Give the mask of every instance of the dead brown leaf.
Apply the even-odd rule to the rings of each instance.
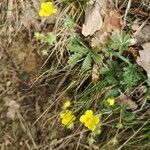
[[[137,31],[139,29],[140,25],[138,24],[140,24],[140,20],[139,19],[135,19],[133,22],[132,26],[131,27],[133,31]]]
[[[139,65],[147,72],[147,76],[150,77],[150,43],[145,43],[143,46],[143,48],[144,50],[139,51],[139,55],[141,56],[137,57],[137,61],[136,59],[138,65]]]
[[[9,99],[5,102],[5,106],[9,107],[8,108],[7,115],[7,117],[13,120],[16,118],[16,112],[19,108],[20,106],[16,101],[12,100],[9,100]]]
[[[115,10],[111,11],[113,10],[109,11],[108,10],[106,14],[105,15],[104,22],[102,27],[95,35],[92,39],[91,42],[91,46],[94,47],[100,47],[107,43],[109,40],[109,35],[110,37],[109,33],[113,32],[118,34],[119,33],[121,32],[122,24],[121,14],[117,11]]]
[[[112,31],[116,33],[120,33],[121,32],[122,24],[123,21],[122,21],[120,12],[116,10],[113,10],[109,11],[106,15],[104,19],[104,31],[107,32],[112,32]]]
[[[106,0],[95,0],[96,4],[97,2],[100,7],[100,12],[102,16],[105,16],[107,11],[106,11],[108,8],[108,1]],[[109,0],[109,2],[110,2],[110,1]],[[110,6],[110,5],[109,4],[109,6]]]
[[[100,11],[100,5],[98,3],[94,3],[91,9],[86,11],[85,13],[86,13],[85,17],[85,21],[82,27],[82,33],[85,37],[91,35],[92,35],[97,31],[101,29],[103,22],[103,21]]]
[[[129,47],[128,50],[129,55],[130,54],[135,58],[139,57],[138,56],[139,49],[136,47]]]
[[[147,87],[144,85],[140,85],[142,86],[138,86],[133,92],[131,96],[138,100],[138,105],[139,103],[140,102],[144,102],[144,96],[143,98],[144,95],[147,91]]]
[[[126,95],[125,94],[121,94],[118,99],[119,101],[119,103],[124,104],[125,104],[132,110],[136,110],[138,107],[138,105],[131,99]]]
[[[137,39],[137,43],[142,44],[148,42],[150,42],[150,25],[146,25],[141,29],[140,29],[134,33],[134,38],[136,38]]]
[[[98,69],[99,71],[99,65],[98,64],[94,64],[93,66],[92,73],[92,82],[96,82],[99,78],[99,74]]]
[[[94,47],[100,47],[108,42],[109,38],[109,34],[106,32],[101,31],[97,32],[97,34],[94,34],[96,35],[92,38],[91,42],[91,46]]]

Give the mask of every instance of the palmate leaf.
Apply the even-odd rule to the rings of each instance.
[[[80,44],[75,44],[71,43],[70,44],[69,43],[67,47],[69,51],[75,53],[79,53],[83,55],[85,55],[88,51],[85,47],[78,45]]]
[[[70,16],[67,15],[64,21],[64,26],[68,29],[72,29],[73,28],[75,24],[73,20]]]
[[[56,35],[52,32],[48,32],[45,36],[45,34],[39,32],[35,32],[34,36],[36,39],[41,41],[41,43],[52,45],[55,43],[56,43]]]
[[[77,64],[80,59],[82,58],[82,54],[78,53],[76,53],[72,54],[69,58],[68,63],[69,65],[73,65]]]
[[[111,97],[117,97],[119,94],[119,92],[117,88],[112,88],[114,89],[111,89],[107,91],[106,91],[105,95],[105,99]]]
[[[107,67],[101,67],[99,71],[100,75],[102,75],[105,81],[108,85],[114,84],[118,84],[118,77],[120,73],[120,69],[122,68],[120,68],[118,63],[114,61],[108,60],[106,61]]]
[[[50,45],[54,44],[56,41],[56,37],[52,32],[48,32],[50,33],[47,33],[47,35],[44,40],[44,42],[49,44]]]
[[[142,81],[144,77],[144,76],[141,70],[138,66],[134,64],[135,65],[127,66],[129,67],[124,67],[123,70],[124,71],[122,75],[122,77],[121,84],[125,85],[129,88],[133,88],[131,87],[135,86],[141,82],[139,81]]]
[[[78,37],[74,37],[67,46],[67,49],[71,52],[71,56],[69,58],[68,62],[70,65],[74,65],[78,63],[80,59],[86,56],[89,50],[85,47],[84,48],[84,43],[83,45],[81,39],[77,36]]]
[[[112,35],[112,38],[111,36],[112,41],[111,48],[116,50],[120,50],[119,51],[121,54],[122,52],[127,50],[130,42],[129,43],[130,36],[129,35],[124,33],[123,31],[120,35]]]
[[[102,60],[101,56],[94,52],[92,52],[91,55],[92,58],[95,63],[100,63],[101,59]]]
[[[90,56],[90,54],[88,54],[84,60],[82,64],[82,68],[81,69],[82,71],[86,71],[90,69],[91,69],[92,60]]]

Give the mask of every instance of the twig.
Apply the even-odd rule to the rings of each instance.
[[[128,13],[130,9],[132,0],[129,0],[128,3],[127,8],[125,12],[124,19],[124,28],[126,25],[126,20]]]
[[[76,150],[78,150],[79,146],[81,140],[83,135],[83,130],[80,134],[80,135],[77,145]]]

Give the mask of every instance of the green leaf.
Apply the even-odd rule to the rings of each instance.
[[[74,44],[70,43],[70,45],[69,43],[67,47],[70,52],[79,53],[83,55],[85,55],[88,51],[85,47],[81,46],[78,44]]]
[[[124,33],[123,31],[120,35],[112,35],[111,40],[112,38],[112,41],[111,48],[117,50],[119,50],[120,54],[121,53],[126,50],[127,50],[130,42],[129,43],[130,36],[129,35]]]
[[[72,29],[73,28],[75,24],[72,18],[68,16],[67,15],[64,21],[64,26],[68,29]]]
[[[51,32],[49,32],[46,37],[45,37],[43,41],[46,43],[48,43],[50,45],[54,44],[56,41],[56,36]]]
[[[127,86],[127,88],[130,88],[128,89],[132,88],[132,87],[137,85],[138,83],[139,85],[141,80],[142,82],[144,75],[142,73],[140,68],[135,64],[131,65],[127,67],[124,67],[123,70],[121,84],[123,84]]]
[[[99,69],[99,73],[102,75],[108,74],[106,73],[110,70],[108,68],[102,67]]]
[[[118,89],[114,89],[116,88],[112,89],[111,89],[107,91],[106,90],[105,97],[105,98],[112,97],[117,97],[119,94]]]
[[[56,41],[56,36],[51,32],[47,33],[47,35],[41,34],[43,33],[35,32],[34,36],[38,41],[39,39],[41,43],[45,43],[51,45],[55,43]]]
[[[40,40],[44,38],[44,34],[43,34],[39,32],[35,32],[34,35],[34,37],[38,40]]]
[[[81,70],[86,71],[90,69],[91,68],[92,60],[89,54],[88,54],[84,60],[82,64],[82,66]]]
[[[93,52],[91,55],[91,56],[93,59],[95,63],[99,63],[102,59],[101,56]]]
[[[70,56],[68,61],[69,65],[74,65],[78,63],[78,62],[82,57],[82,55],[78,53],[74,53],[76,54],[73,54]]]
[[[130,122],[134,120],[135,118],[135,114],[134,114],[131,112],[129,112],[125,111],[124,114],[124,119],[126,122]]]

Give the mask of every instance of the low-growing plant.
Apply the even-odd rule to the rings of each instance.
[[[51,45],[55,43],[56,43],[56,36],[53,34],[55,33],[49,32],[46,34],[41,33],[39,32],[35,32],[34,35],[34,37],[42,43]]]
[[[120,35],[116,36],[113,35],[111,39],[112,39],[111,42],[104,46],[103,51],[104,54],[106,58],[105,65],[102,67],[101,67],[99,71],[102,78],[102,79],[106,81],[107,85],[113,85],[113,84],[117,86],[122,90],[124,91],[128,91],[139,84],[146,79],[143,73],[143,70],[134,63],[127,55],[127,51],[129,46],[129,42],[130,36],[125,34],[126,33],[121,33]],[[112,58],[110,61],[110,57]]]
[[[81,66],[81,71],[84,72],[90,69],[91,69],[92,64],[93,62],[98,63],[101,59],[101,57],[96,53],[94,49],[92,50],[91,50],[87,47],[85,45],[82,41],[82,39],[78,37],[74,37],[69,43],[67,46],[67,48],[71,54],[68,61],[69,65],[75,65],[79,63],[80,61],[82,65]]]

